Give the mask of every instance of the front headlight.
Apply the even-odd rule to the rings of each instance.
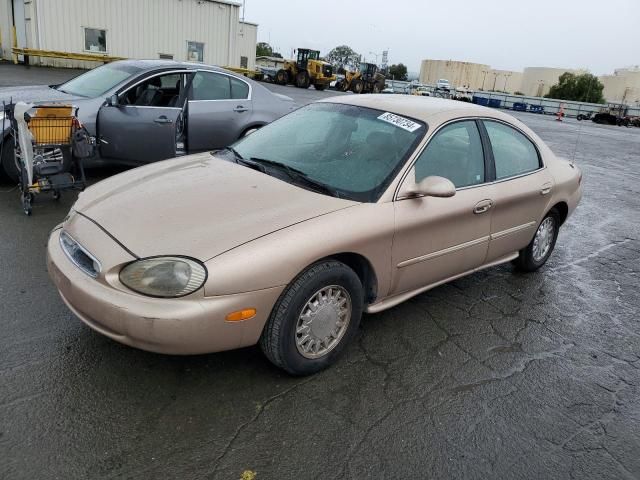
[[[144,295],[156,297],[172,298],[184,296],[194,292],[203,286],[207,276],[206,266],[193,259],[184,257],[171,257],[167,256],[143,259],[130,263],[121,270],[119,277],[121,282],[130,289]]]

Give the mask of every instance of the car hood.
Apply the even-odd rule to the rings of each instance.
[[[123,173],[100,182],[81,193],[73,209],[91,219],[137,256],[144,257],[159,255],[187,255],[204,261],[257,238],[306,220],[357,204],[357,202],[327,196],[303,189],[252,169],[203,153],[160,162]]]
[[[54,101],[71,101],[83,98],[58,91],[46,85],[39,85],[37,86],[7,87],[0,88],[0,106],[3,102],[8,103],[11,101],[15,103],[21,101],[27,103],[36,103]]]

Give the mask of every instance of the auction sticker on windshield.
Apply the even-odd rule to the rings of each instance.
[[[406,130],[410,132],[414,132],[421,127],[421,125],[408,119],[394,114],[389,112],[385,112],[377,118],[391,124]]]

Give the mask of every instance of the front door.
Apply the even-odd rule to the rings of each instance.
[[[250,125],[250,120],[253,108],[250,96],[251,89],[248,83],[236,77],[219,72],[205,71],[198,71],[194,76],[190,90],[188,108],[187,144],[189,152],[196,152],[225,147],[236,141]]]
[[[511,254],[525,247],[532,239],[538,224],[547,209],[553,186],[553,179],[547,169],[543,168],[539,154],[533,143],[521,132],[505,124],[494,121],[484,120],[483,123],[490,143],[495,166],[496,181],[494,195],[495,202],[491,219],[491,238],[487,262],[494,261]]]
[[[117,104],[112,105],[106,104],[99,109],[97,125],[100,153],[103,158],[114,159],[133,164],[141,164],[176,157],[176,146],[184,126],[182,109],[180,103],[186,77],[185,72],[171,72],[151,76],[119,93]]]
[[[395,273],[391,293],[395,294],[415,290],[476,268],[484,263],[489,243],[493,186],[485,182],[485,157],[477,124],[473,119],[449,124],[435,134],[417,160],[415,166],[405,181],[418,182],[429,176],[440,176],[450,179],[456,187],[456,195],[448,198],[425,197],[396,200],[395,205],[396,231],[393,243],[392,260]]]

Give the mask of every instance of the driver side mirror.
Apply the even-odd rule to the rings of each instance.
[[[107,97],[106,101],[106,105],[116,107],[119,105],[119,99],[117,94],[114,94],[109,97]]]
[[[438,176],[428,176],[417,183],[410,181],[411,177],[415,175],[413,169],[408,178],[404,183],[400,191],[399,196],[400,199],[411,198],[418,198],[427,196],[443,198],[455,196],[456,191],[456,187],[449,179]]]

